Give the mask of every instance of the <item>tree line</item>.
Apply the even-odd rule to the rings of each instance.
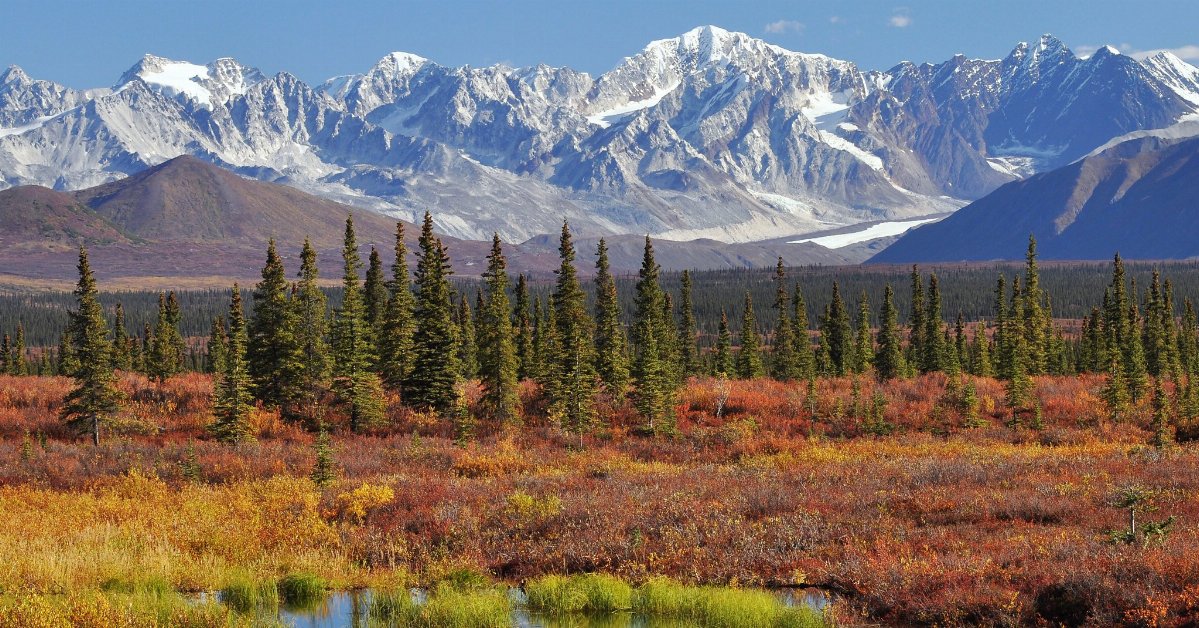
[[[353,432],[366,431],[384,424],[388,397],[452,423],[459,438],[469,438],[477,418],[518,425],[523,419],[519,391],[522,380],[536,381],[550,421],[581,437],[595,425],[598,400],[632,403],[644,434],[672,433],[676,395],[688,376],[703,373],[742,380],[763,377],[813,384],[818,377],[873,377],[881,381],[939,371],[949,375],[952,393],[968,407],[977,398],[970,375],[1003,379],[1013,422],[1036,423],[1040,410],[1032,393],[1032,376],[1095,372],[1109,374],[1103,394],[1116,418],[1149,393],[1159,404],[1163,380],[1174,380],[1179,407],[1189,416],[1199,415],[1199,388],[1189,385],[1199,367],[1199,322],[1189,298],[1175,317],[1174,286],[1154,271],[1142,297],[1117,254],[1101,302],[1094,305],[1077,331],[1064,329],[1054,318],[1052,300],[1041,284],[1035,240],[1031,238],[1022,272],[998,276],[993,288],[991,317],[971,323],[945,317],[942,280],[913,266],[908,279],[907,316],[901,321],[895,289],[888,283],[876,308],[864,290],[853,303],[835,280],[825,304],[812,318],[803,289],[779,260],[773,274],[773,299],[756,307],[751,290],[742,295],[735,343],[731,302],[722,306],[713,347],[700,346],[692,273],[680,273],[677,292],[666,288],[648,236],[631,303],[623,303],[602,239],[595,253],[591,300],[579,278],[577,254],[569,226],[564,223],[559,242],[560,264],[550,291],[535,295],[525,274],[510,278],[500,238],[494,237],[486,271],[472,294],[451,284],[452,260],[426,213],[419,239],[414,272],[409,272],[403,224],[398,224],[389,278],[376,248],[363,263],[351,219],[346,219],[340,303],[330,311],[326,293],[320,289],[315,249],[305,241],[296,278],[290,281],[273,240],[268,246],[260,281],[251,292],[252,314],[246,315],[239,286],[232,286],[226,313],[212,319],[200,367],[216,375],[213,436],[232,443],[252,438],[249,416],[257,406],[279,411],[283,419],[322,431],[332,409]],[[157,322],[136,336],[126,332],[120,303],[112,309],[113,325],[108,324],[85,252],[81,247],[76,305],[54,360],[53,371],[78,380],[62,416],[99,438],[100,426],[121,404],[113,370],[135,370],[161,381],[185,369],[189,348],[179,330],[182,311],[173,294],[159,295]],[[19,325],[13,340],[5,333],[0,368],[9,373],[34,373]],[[465,383],[478,381],[483,396],[475,412],[465,402]],[[632,307],[631,325],[622,313]]]

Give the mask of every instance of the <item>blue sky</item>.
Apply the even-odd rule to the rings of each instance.
[[[675,36],[697,25],[714,24],[762,38],[792,50],[823,53],[858,63],[861,67],[884,69],[901,60],[941,61],[958,52],[981,58],[1002,58],[1016,42],[1052,32],[1073,48],[1084,52],[1109,43],[1127,52],[1169,49],[1199,63],[1199,1],[1150,0],[1003,0],[809,1],[665,0],[615,1],[544,0],[409,2],[392,1],[214,0],[198,1],[0,0],[0,67],[16,63],[33,75],[77,87],[109,86],[145,52],[201,63],[227,55],[271,73],[286,70],[313,84],[334,75],[363,71],[389,51],[413,52],[447,65],[533,64],[543,62],[600,74],[653,39]]]

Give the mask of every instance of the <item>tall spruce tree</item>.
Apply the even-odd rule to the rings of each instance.
[[[742,379],[752,379],[764,376],[764,370],[761,352],[761,342],[750,292],[746,290],[740,335],[740,345],[737,353],[736,362],[737,376]]]
[[[678,327],[679,365],[682,373],[690,374],[699,373],[699,351],[697,343],[698,334],[692,294],[693,287],[691,274],[689,270],[684,270],[681,275],[680,284],[680,318]]]
[[[225,372],[228,349],[228,337],[223,317],[213,317],[209,337],[206,343],[206,356],[204,366],[204,372],[212,374],[221,374]]]
[[[796,377],[797,369],[795,352],[796,346],[790,309],[792,304],[788,295],[785,270],[782,258],[778,257],[774,276],[775,286],[775,298],[773,306],[776,314],[776,323],[770,372],[771,376],[782,381],[792,380]]]
[[[795,371],[794,375],[796,379],[807,380],[815,376],[815,358],[813,354],[807,308],[800,284],[796,282],[792,295],[793,323],[793,335]]]
[[[874,349],[870,321],[870,312],[867,292],[863,291],[859,300],[859,309],[857,319],[857,331],[854,339],[853,372],[859,374],[866,373],[870,368],[874,360]]]
[[[233,284],[229,313],[228,349],[224,361],[224,367],[215,391],[213,406],[213,421],[208,428],[213,437],[224,443],[237,443],[255,440],[249,417],[253,409],[252,382],[248,372],[247,349],[247,333],[239,285]]]
[[[108,337],[108,327],[99,302],[96,282],[90,265],[86,248],[79,248],[79,280],[74,294],[77,301],[77,309],[71,313],[71,343],[78,365],[68,373],[75,379],[75,387],[66,395],[59,417],[78,432],[90,432],[94,445],[99,446],[102,424],[118,411],[125,397],[116,386],[116,377],[111,364],[111,347]]]
[[[246,366],[255,398],[270,408],[280,407],[286,400],[286,388],[295,378],[294,368],[299,366],[298,348],[294,334],[295,324],[293,308],[289,300],[290,287],[282,260],[277,250],[273,237],[268,243],[266,262],[261,272],[262,278],[253,291],[253,312],[247,324]]]
[[[508,423],[520,421],[520,410],[518,364],[508,291],[509,279],[501,242],[497,232],[493,237],[492,248],[488,258],[488,268],[484,275],[486,295],[479,313],[477,327],[479,336],[478,349],[479,378],[483,388],[482,405],[486,413],[494,419]]]
[[[615,398],[623,397],[629,380],[629,369],[626,357],[625,337],[623,327],[620,321],[620,312],[615,281],[611,273],[606,242],[601,237],[597,247],[595,286],[596,295],[595,312],[596,329],[595,340],[596,371],[606,390]]]
[[[901,332],[898,325],[898,311],[894,304],[894,292],[889,283],[885,288],[883,302],[880,312],[880,325],[878,333],[878,346],[874,362],[876,376],[881,380],[888,380],[900,377],[903,371],[903,357]]]
[[[397,221],[391,282],[386,286],[389,292],[379,341],[380,353],[379,369],[386,386],[393,390],[398,390],[409,373],[413,362],[414,302],[407,262],[407,248],[404,240],[405,232],[403,223]]]
[[[19,321],[17,326],[14,340],[10,355],[8,359],[10,373],[19,376],[29,374],[29,370],[26,355],[27,349],[25,331],[23,322]]]
[[[917,265],[913,265],[910,274],[911,302],[911,310],[909,324],[909,361],[915,368],[921,368],[924,362],[926,330],[924,296],[923,280]]]
[[[113,369],[128,371],[133,368],[131,349],[131,340],[126,325],[123,305],[118,303],[115,308],[112,359]],[[23,331],[19,326],[18,331],[18,340],[23,339]]]
[[[369,330],[369,340],[372,346],[378,346],[383,333],[389,296],[389,290],[381,257],[377,249],[372,245],[368,259],[367,268],[363,285],[363,298],[365,310],[365,316]],[[375,351],[376,362],[381,359],[378,351]]]
[[[842,377],[852,371],[852,358],[853,354],[852,331],[846,306],[841,296],[839,283],[834,280],[831,300],[821,324],[821,334],[827,344],[827,358],[831,374]]]
[[[514,328],[519,380],[531,379],[535,376],[534,338],[534,320],[530,303],[530,293],[526,276],[522,273],[518,278],[515,294],[516,301],[513,312]]]
[[[441,240],[434,235],[432,216],[426,211],[419,241],[415,279],[416,288],[414,318],[416,324],[413,336],[413,363],[404,384],[404,402],[413,408],[435,411],[445,418],[451,418],[457,402],[457,388],[460,370],[455,361],[455,328],[453,320],[453,307],[449,277],[452,273],[448,253]]]
[[[633,347],[635,352],[632,375],[636,383],[634,403],[643,421],[642,428],[649,433],[673,430],[674,414],[673,410],[676,382],[671,371],[669,349],[664,345],[666,336],[674,334],[673,320],[667,321],[664,311],[665,297],[659,283],[660,268],[655,260],[651,240],[647,235],[636,291],[633,333]]]
[[[559,248],[561,262],[553,295],[554,315],[552,346],[549,350],[547,374],[553,380],[547,391],[551,410],[565,428],[581,436],[590,427],[594,417],[594,398],[596,383],[594,364],[593,322],[586,309],[586,298],[577,278],[574,262],[576,254],[568,224],[564,221]]]
[[[1044,307],[1045,297],[1040,287],[1035,237],[1030,234],[1026,258],[1026,268],[1023,286],[1025,325],[1024,332],[1027,345],[1029,374],[1042,374],[1048,371],[1049,357],[1047,353],[1050,343],[1049,328],[1052,321],[1047,319]]]
[[[731,376],[736,374],[731,345],[731,333],[727,313],[723,307],[718,328],[716,347],[714,353],[713,374],[719,376]]]
[[[158,302],[158,316],[152,339],[150,357],[148,361],[148,370],[151,377],[161,382],[179,372],[182,365],[183,355],[178,351],[182,342],[180,333],[176,325],[177,315],[173,312],[169,302],[175,300],[173,291],[169,301],[166,294],[160,292]]]
[[[465,380],[473,380],[477,375],[478,368],[477,357],[477,337],[471,308],[467,295],[462,294],[459,299],[455,317],[455,336],[457,352],[457,362],[461,378]]]
[[[926,310],[923,318],[925,329],[922,339],[921,372],[927,372],[942,371],[946,361],[946,348],[943,339],[943,324],[942,301],[938,279],[935,273],[929,275],[928,292],[925,301]]]
[[[328,322],[328,305],[326,296],[319,286],[319,274],[316,251],[306,237],[301,254],[301,265],[296,286],[291,300],[292,316],[295,325],[294,334],[299,364],[294,371],[295,378],[284,387],[283,417],[288,420],[302,420],[314,429],[319,428],[323,421],[323,408],[322,399],[329,388],[330,366],[330,348],[327,340]]]
[[[333,362],[333,390],[339,401],[347,407],[351,430],[357,432],[382,423],[383,417],[382,383],[372,369],[375,359],[359,273],[363,265],[358,250],[352,217],[347,217],[343,249],[343,298],[341,306],[335,311],[332,330]]]

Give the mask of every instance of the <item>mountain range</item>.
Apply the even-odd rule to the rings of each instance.
[[[283,184],[334,201],[412,221],[429,209],[440,233],[465,240],[486,240],[496,231],[508,242],[537,246],[538,236],[556,233],[565,218],[582,238],[652,235],[661,240],[706,239],[714,256],[720,243],[751,243],[767,261],[788,241],[780,238],[858,224],[948,213],[1013,182],[1074,163],[1118,137],[1170,126],[1199,111],[1199,70],[1166,52],[1141,61],[1106,47],[1083,59],[1051,35],[1016,47],[1003,59],[981,60],[957,56],[938,64],[902,62],[887,70],[870,70],[822,55],[792,52],[740,33],[709,26],[652,43],[600,76],[557,67],[448,67],[409,53],[390,53],[366,71],[310,85],[285,72],[271,76],[231,58],[200,65],[146,55],[108,88],[78,90],[30,77],[15,66],[0,74],[0,188],[36,185],[64,192],[104,186],[186,154],[247,177]],[[805,248],[787,257],[826,263],[850,256],[813,245],[786,245]]]

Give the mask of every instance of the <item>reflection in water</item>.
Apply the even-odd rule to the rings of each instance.
[[[282,607],[279,611],[279,619],[285,624],[299,628],[365,628],[379,624],[368,621],[371,593],[367,590],[330,593],[321,602],[306,608]],[[550,617],[530,612],[520,607],[523,597],[519,590],[512,589],[509,593],[514,602],[513,621],[520,628],[690,628],[691,624],[678,620],[653,618],[627,613],[596,615],[578,615]],[[782,590],[775,593],[788,606],[806,605],[819,611],[830,603],[826,595],[814,590]],[[423,591],[413,590],[413,597],[419,604],[425,596]]]

